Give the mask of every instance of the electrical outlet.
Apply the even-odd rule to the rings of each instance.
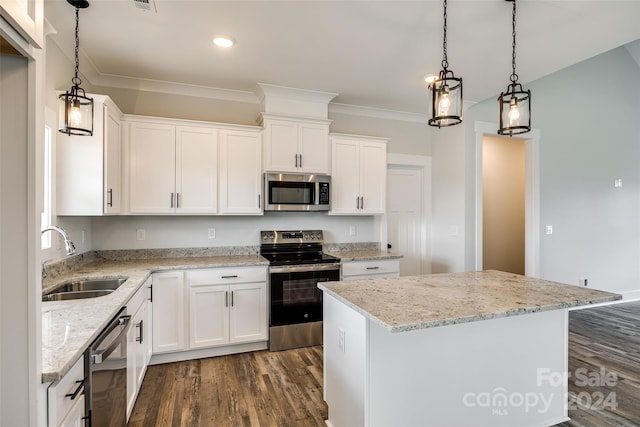
[[[345,352],[345,332],[343,329],[339,328],[338,331],[338,347],[340,351]]]
[[[349,227],[349,235],[352,236],[356,236],[357,234],[357,230],[356,226],[353,225]]]
[[[137,229],[136,232],[136,239],[139,241],[144,241],[146,238],[146,230],[144,229]]]
[[[216,232],[215,228],[209,228],[208,231],[208,239],[215,239],[216,237]]]
[[[548,235],[552,235],[553,233],[553,227],[550,225],[546,225],[545,228],[545,234]]]
[[[582,286],[583,286],[587,287],[588,285],[588,279],[580,279],[579,281],[579,285]]]

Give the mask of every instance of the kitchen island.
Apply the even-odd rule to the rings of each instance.
[[[324,292],[324,391],[329,413],[327,423],[330,427],[419,426],[455,427],[508,426],[550,426],[567,420],[567,382],[568,308],[622,299],[619,295],[496,271],[483,271],[342,282],[329,282],[318,285]]]

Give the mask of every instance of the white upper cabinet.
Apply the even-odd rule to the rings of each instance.
[[[32,47],[43,48],[44,32],[44,0],[0,0],[0,16],[6,20],[10,25],[12,29],[17,31]]]
[[[217,150],[218,130],[213,127],[179,126],[155,122],[133,121],[128,123],[130,202],[130,212],[136,214],[213,214],[217,212]]]
[[[289,118],[262,114],[265,137],[264,158],[264,171],[330,174],[329,120],[309,120]]]
[[[385,213],[386,199],[386,151],[387,139],[349,135],[333,134],[331,138],[332,152],[332,186],[331,190],[332,204],[331,214],[363,214],[368,215]]]
[[[57,192],[56,213],[61,216],[69,215],[97,216],[107,214],[117,214],[121,212],[122,189],[121,180],[122,149],[121,136],[121,112],[111,99],[103,95],[88,95],[94,98],[94,131],[92,136],[82,136],[68,135],[57,132],[56,148],[56,176]]]
[[[220,131],[220,157],[219,161],[220,171],[220,214],[259,215],[263,214],[262,201],[262,170],[261,166],[262,144],[262,134],[258,131],[224,129]]]

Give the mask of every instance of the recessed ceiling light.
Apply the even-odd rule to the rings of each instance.
[[[215,36],[213,40],[213,43],[217,46],[225,48],[228,48],[234,45],[235,41],[231,38],[224,36]]]

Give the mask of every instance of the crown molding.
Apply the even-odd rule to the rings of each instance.
[[[427,120],[425,115],[427,114],[383,109],[370,107],[339,103],[329,103],[329,113],[353,115],[357,116],[377,118],[426,124]]]

